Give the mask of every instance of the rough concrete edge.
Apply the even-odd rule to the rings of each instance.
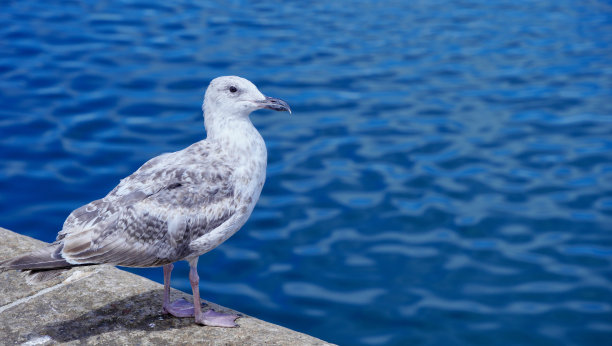
[[[26,304],[30,301],[66,286],[91,277],[95,274],[103,271],[120,276],[133,276],[135,280],[142,282],[146,286],[150,286],[160,290],[163,290],[163,285],[151,280],[123,270],[107,265],[98,266],[73,269],[59,279],[23,297],[17,299],[9,303],[0,306],[0,314],[16,306]],[[329,343],[309,335],[292,330],[269,322],[263,321],[240,312],[219,305],[211,302],[204,301],[214,308],[226,311],[232,311],[246,318],[278,328],[280,332],[288,335],[290,339],[295,337],[296,344],[306,344],[304,339],[308,340],[307,344],[323,344],[328,345]],[[45,244],[45,243],[30,237],[16,233],[0,227],[0,234],[6,233],[13,237],[18,238],[20,243],[20,250],[24,251],[23,247],[33,249]],[[184,292],[172,289],[174,295],[188,296],[192,299],[191,295]],[[46,340],[30,340],[24,344],[28,344],[33,341],[37,344],[46,344]],[[9,242],[4,242],[0,247],[7,247]],[[10,256],[18,255],[9,249]],[[151,302],[157,304],[160,302]]]

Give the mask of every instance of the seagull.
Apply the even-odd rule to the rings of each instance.
[[[154,157],[129,176],[121,180],[119,184],[103,198],[91,202],[73,211],[67,218],[55,242],[29,253],[0,262],[0,270],[26,270],[30,282],[46,281],[73,267],[103,264],[131,267],[150,267],[163,266],[164,282],[163,312],[178,317],[194,317],[197,324],[221,327],[237,327],[235,320],[240,316],[233,314],[225,314],[209,310],[202,313],[197,266],[199,256],[217,247],[240,229],[250,216],[260,195],[266,177],[267,153],[265,142],[248,117],[252,112],[263,108],[291,113],[291,109],[285,101],[263,95],[253,83],[238,76],[224,76],[213,79],[206,90],[202,107],[207,138],[182,150]],[[189,278],[193,294],[194,305],[183,299],[170,303],[170,279],[174,262],[185,260],[190,264]]]

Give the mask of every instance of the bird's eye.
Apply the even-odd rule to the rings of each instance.
[[[234,86],[230,86],[229,90],[231,93],[235,93],[237,90],[238,89]]]

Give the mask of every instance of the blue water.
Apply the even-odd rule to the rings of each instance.
[[[252,80],[266,94],[288,100],[295,115],[260,110],[251,116],[269,146],[268,180],[250,221],[229,241],[200,259],[201,296],[263,319],[340,344],[477,345],[605,345],[612,341],[612,5],[606,1],[519,1],[289,2],[203,1],[54,1],[3,1],[0,17],[0,226],[51,242],[70,211],[105,194],[148,159],[164,152],[175,151],[205,137],[199,104],[206,86],[215,76],[237,74]],[[177,267],[172,285],[189,293],[186,264]],[[161,282],[161,269],[133,270]]]

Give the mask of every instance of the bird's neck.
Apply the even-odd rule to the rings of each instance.
[[[205,115],[205,127],[207,134],[207,141],[217,143],[231,153],[244,154],[248,157],[255,156],[266,159],[267,155],[265,144],[261,136],[250,120],[249,115],[243,115],[215,117],[215,114]]]

